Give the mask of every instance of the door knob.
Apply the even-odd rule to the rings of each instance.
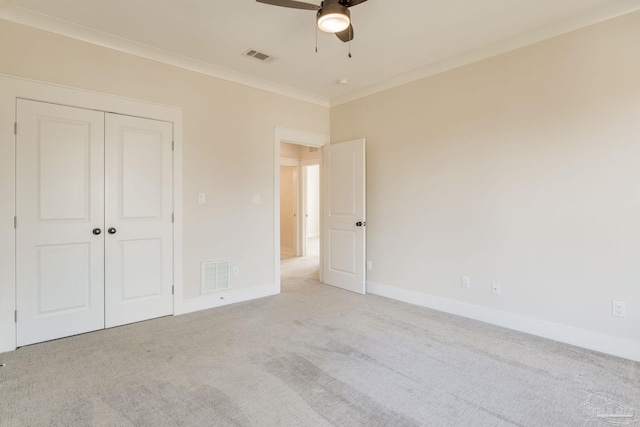
[[[94,228],[92,231],[93,234],[96,235],[102,234],[101,233],[101,229],[97,228]]]
[[[109,234],[115,234],[117,230],[113,227],[111,227],[107,230]]]
[[[361,227],[363,224],[363,222],[359,221],[356,223],[356,226]]]

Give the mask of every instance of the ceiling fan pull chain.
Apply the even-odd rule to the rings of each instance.
[[[353,38],[353,28],[350,24],[349,29],[349,50],[348,57],[351,58],[352,58],[351,51],[351,42]]]
[[[318,51],[318,28],[316,24],[315,26],[315,53],[319,52]]]

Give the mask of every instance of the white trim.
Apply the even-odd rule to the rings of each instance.
[[[225,290],[216,291],[215,293],[209,293],[196,298],[183,301],[180,307],[180,311],[175,313],[176,315],[189,313],[223,306],[235,303],[252,300],[259,298],[276,295],[280,292],[279,286],[269,285],[262,285],[243,289]]]
[[[301,145],[321,147],[330,143],[330,136],[328,135],[297,130],[276,126],[275,129],[275,134],[278,138],[278,148],[279,146],[279,142],[284,142]]]
[[[0,18],[9,21],[79,40],[96,45],[174,66],[251,87],[296,99],[325,107],[330,107],[328,98],[224,68],[202,61],[157,48],[66,21],[38,13],[14,5],[10,5],[0,9]]]
[[[280,143],[284,142],[301,145],[321,147],[330,144],[330,136],[328,135],[290,129],[285,127],[275,126],[274,131],[274,199],[273,203],[274,209],[274,215],[273,219],[274,229],[274,284],[276,285],[278,294],[280,291],[281,282],[280,265],[280,163],[281,159],[280,154]],[[322,255],[320,258],[320,272],[322,272]],[[322,281],[322,276],[319,280]]]
[[[640,9],[640,0],[628,0],[623,2],[612,2],[601,7],[593,9],[569,18],[552,22],[542,26],[522,33],[493,44],[488,45],[409,71],[372,85],[337,97],[331,98],[330,103],[331,107],[343,104],[386,90],[432,76],[450,70],[530,45],[585,27],[636,11]]]
[[[0,74],[0,203],[2,207],[0,211],[0,352],[16,349],[16,328],[14,320],[14,311],[16,306],[15,293],[15,232],[13,226],[13,217],[15,213],[15,145],[14,127],[16,98],[22,98],[82,108],[91,109],[172,122],[174,130],[174,168],[173,172],[174,218],[173,258],[174,270],[174,313],[181,311],[183,278],[182,254],[183,250],[182,179],[183,112],[181,108],[156,104],[99,93],[8,76]]]
[[[596,332],[572,327],[518,314],[475,305],[459,301],[367,281],[367,293],[376,295],[480,321],[553,340],[572,345],[628,359],[640,362],[640,341],[611,336]]]

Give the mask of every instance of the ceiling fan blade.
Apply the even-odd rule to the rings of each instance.
[[[368,0],[339,0],[339,3],[344,6],[349,8],[350,7],[357,5],[366,1]]]
[[[296,9],[313,10],[320,10],[320,6],[313,4],[301,2],[293,0],[256,0],[257,2],[276,6],[292,8]]]
[[[352,25],[348,25],[350,26],[346,29],[340,32],[335,33],[335,34],[341,41],[346,42],[353,40],[354,36],[354,32],[353,27]]]

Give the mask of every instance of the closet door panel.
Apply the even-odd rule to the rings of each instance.
[[[20,346],[100,329],[104,327],[104,181],[104,113],[28,100],[18,100],[17,107],[18,134],[16,140],[16,216],[17,220],[16,239],[17,344]]]
[[[105,319],[107,327],[115,326],[172,314],[173,310],[172,281],[173,274],[172,261],[172,135],[173,131],[171,123],[107,113],[105,122],[106,192],[106,277],[105,289],[106,307]]]

